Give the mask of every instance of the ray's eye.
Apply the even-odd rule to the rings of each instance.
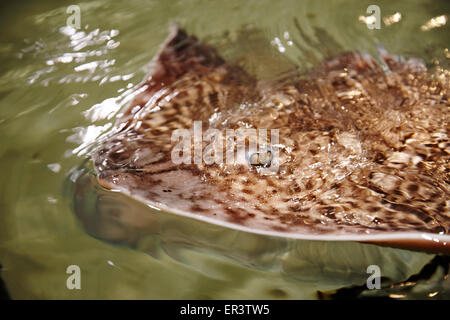
[[[249,153],[248,152],[247,159],[248,161],[251,166],[258,166],[269,167],[271,164],[273,158],[273,154],[271,150],[269,149],[270,150],[265,150],[257,152]]]

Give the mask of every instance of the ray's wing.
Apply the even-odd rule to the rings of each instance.
[[[172,25],[169,36],[149,65],[150,73],[139,86],[135,98],[116,124],[115,131],[101,150],[94,155],[95,163],[98,170],[103,173],[109,169],[135,169],[151,171],[150,167],[159,166],[168,159],[162,155],[172,149],[171,136],[172,132],[177,129],[190,129],[195,120],[207,121],[211,115],[224,109],[226,105],[237,103],[250,91],[254,84],[254,80],[239,68],[227,65],[214,49],[200,42],[194,36],[189,36],[176,25]]]
[[[251,206],[245,203],[240,203],[230,196],[220,187],[206,183],[204,173],[194,165],[176,165],[171,161],[170,152],[174,146],[170,136],[176,129],[191,129],[195,120],[201,120],[207,128],[209,118],[215,113],[227,112],[229,106],[238,105],[242,100],[249,101],[258,94],[255,81],[240,68],[226,64],[213,48],[199,42],[195,37],[189,36],[176,26],[172,26],[169,36],[151,63],[149,76],[142,83],[134,100],[115,125],[116,129],[93,156],[100,184],[108,189],[119,190],[143,202],[169,209],[178,213],[198,217],[212,217],[218,221],[231,220],[239,220],[241,214],[250,212]]]

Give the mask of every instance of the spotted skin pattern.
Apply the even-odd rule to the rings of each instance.
[[[449,156],[449,99],[450,77],[447,69],[431,74],[416,60],[402,60],[382,52],[380,56],[384,69],[370,57],[355,51],[325,61],[312,74],[287,81],[271,83],[257,81],[240,68],[228,65],[214,49],[173,25],[168,38],[150,64],[150,72],[141,84],[133,101],[117,122],[114,129],[93,156],[100,184],[109,189],[119,190],[143,202],[172,209],[179,214],[188,213],[192,217],[206,217],[219,224],[226,222],[256,230],[309,235],[378,234],[385,232],[416,231],[447,235],[450,229],[449,192],[450,173]],[[171,159],[171,151],[176,143],[170,140],[175,129],[192,129],[193,121],[202,121],[203,132],[211,127],[217,129],[262,128],[279,130],[279,143],[274,147],[279,153],[279,168],[275,174],[262,174],[258,167],[246,163],[204,164],[174,164]]]

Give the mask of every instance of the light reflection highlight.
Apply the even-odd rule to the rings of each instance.
[[[421,30],[424,31],[428,31],[432,29],[444,26],[447,22],[448,19],[446,15],[443,15],[432,18],[423,25],[421,26]]]
[[[362,15],[358,17],[358,20],[367,25],[371,25],[375,24],[376,20],[376,17],[374,16],[362,16]]]
[[[401,13],[397,12],[396,13],[390,16],[384,18],[383,21],[387,27],[388,26],[389,26],[400,21],[402,17]]]
[[[70,152],[79,156],[87,154],[90,148],[104,132],[106,132],[112,125],[110,122],[102,126],[91,125],[87,127],[80,127],[72,129],[75,133],[67,137],[66,141],[76,143],[80,145]]]

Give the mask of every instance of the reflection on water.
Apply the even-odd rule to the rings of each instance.
[[[442,15],[440,16],[434,17],[421,26],[421,30],[423,31],[427,31],[432,29],[444,26],[447,22],[447,18],[448,19],[446,15]]]
[[[448,1],[378,1],[382,20],[380,30],[370,30],[358,18],[365,15],[371,1],[247,1],[207,2],[195,0],[170,2],[134,0],[126,1],[81,1],[81,28],[77,30],[66,25],[68,1],[46,1],[13,4],[1,11],[0,67],[0,252],[1,274],[13,298],[316,298],[316,292],[365,284],[367,264],[379,264],[386,276],[386,284],[403,281],[421,269],[433,256],[424,254],[352,243],[340,244],[284,240],[245,234],[159,214],[154,232],[142,234],[138,224],[132,230],[124,230],[113,209],[121,206],[138,216],[141,223],[155,223],[155,217],[141,214],[145,209],[120,198],[93,188],[91,184],[80,190],[78,204],[88,207],[93,229],[86,233],[72,210],[73,190],[65,181],[77,174],[87,174],[78,169],[93,146],[111,127],[112,121],[132,97],[133,89],[145,75],[147,65],[166,35],[169,21],[178,21],[190,32],[217,48],[226,59],[240,65],[259,78],[272,79],[289,73],[310,70],[324,58],[349,50],[360,50],[375,55],[378,44],[395,54],[423,58],[428,66],[448,69],[448,15],[450,11]],[[442,281],[442,273],[424,283],[417,290],[432,298],[448,297],[448,281]],[[74,263],[82,269],[82,291],[66,290],[66,267]],[[124,233],[134,234],[134,242],[123,243]]]

